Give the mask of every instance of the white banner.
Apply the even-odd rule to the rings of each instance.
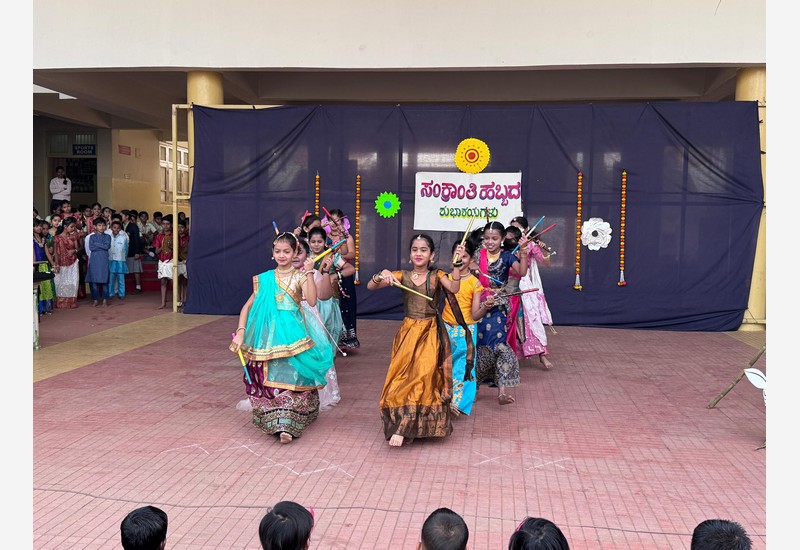
[[[513,217],[522,215],[521,194],[521,172],[511,173],[484,173],[472,174],[466,173],[418,172],[416,176],[414,222],[414,230],[451,231],[463,232],[468,225],[470,219],[478,218],[472,229],[481,227],[486,224],[487,214],[490,221],[499,221],[506,226]]]

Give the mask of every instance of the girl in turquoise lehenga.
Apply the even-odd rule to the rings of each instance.
[[[298,250],[298,239],[289,232],[278,235],[273,243],[272,252],[278,267],[253,277],[254,291],[242,308],[237,329],[230,349],[235,352],[241,350],[246,362],[246,372],[243,376],[252,409],[253,423],[266,433],[280,436],[281,443],[288,443],[300,435],[319,415],[319,400],[318,389],[326,385],[325,376],[333,361],[335,351],[319,323],[307,323],[304,310],[301,306],[304,297],[312,308],[316,303],[316,288],[312,277],[313,263],[307,259],[302,270],[293,267],[292,260]]]

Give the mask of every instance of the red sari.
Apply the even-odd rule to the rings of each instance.
[[[79,276],[77,252],[80,246],[80,238],[76,231],[69,236],[65,231],[54,237],[54,260],[59,269],[55,276],[54,281],[56,289],[56,308],[67,309],[77,308],[77,298],[79,282]]]

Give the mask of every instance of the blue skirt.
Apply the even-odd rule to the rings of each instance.
[[[451,346],[452,353],[453,393],[451,404],[464,414],[469,415],[476,397],[477,386],[475,378],[476,374],[474,362],[472,369],[472,380],[463,380],[465,375],[467,347],[465,337],[465,331],[461,326],[445,323]],[[477,350],[477,334],[476,325],[469,325],[473,345]]]

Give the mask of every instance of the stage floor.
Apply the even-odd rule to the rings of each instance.
[[[228,348],[237,317],[174,314],[157,308],[158,293],[148,291],[107,308],[94,308],[84,299],[77,310],[58,310],[40,323],[42,349],[33,352],[34,547],[38,549],[103,549],[119,547],[119,523],[131,509],[152,503],[169,514],[168,549],[260,549],[257,530],[265,508],[281,500],[293,500],[315,509],[311,549],[415,549],[423,521],[431,511],[444,505],[461,514],[469,525],[471,550],[503,549],[517,525],[528,515],[549,518],[562,528],[573,549],[688,549],[693,528],[706,518],[739,520],[760,550],[766,547],[766,450],[757,448],[765,442],[765,407],[761,392],[744,379],[711,410],[705,406],[731,383],[765,342],[765,332],[700,333],[561,327],[549,335],[553,369],[547,372],[524,363],[515,405],[499,406],[494,388],[481,387],[472,415],[455,420],[453,435],[442,440],[418,440],[401,448],[390,448],[383,437],[378,402],[398,321],[358,320],[361,348],[335,362],[343,400],[288,446],[254,428],[249,413],[235,408],[244,395],[241,365]],[[754,366],[766,373],[766,353]]]

